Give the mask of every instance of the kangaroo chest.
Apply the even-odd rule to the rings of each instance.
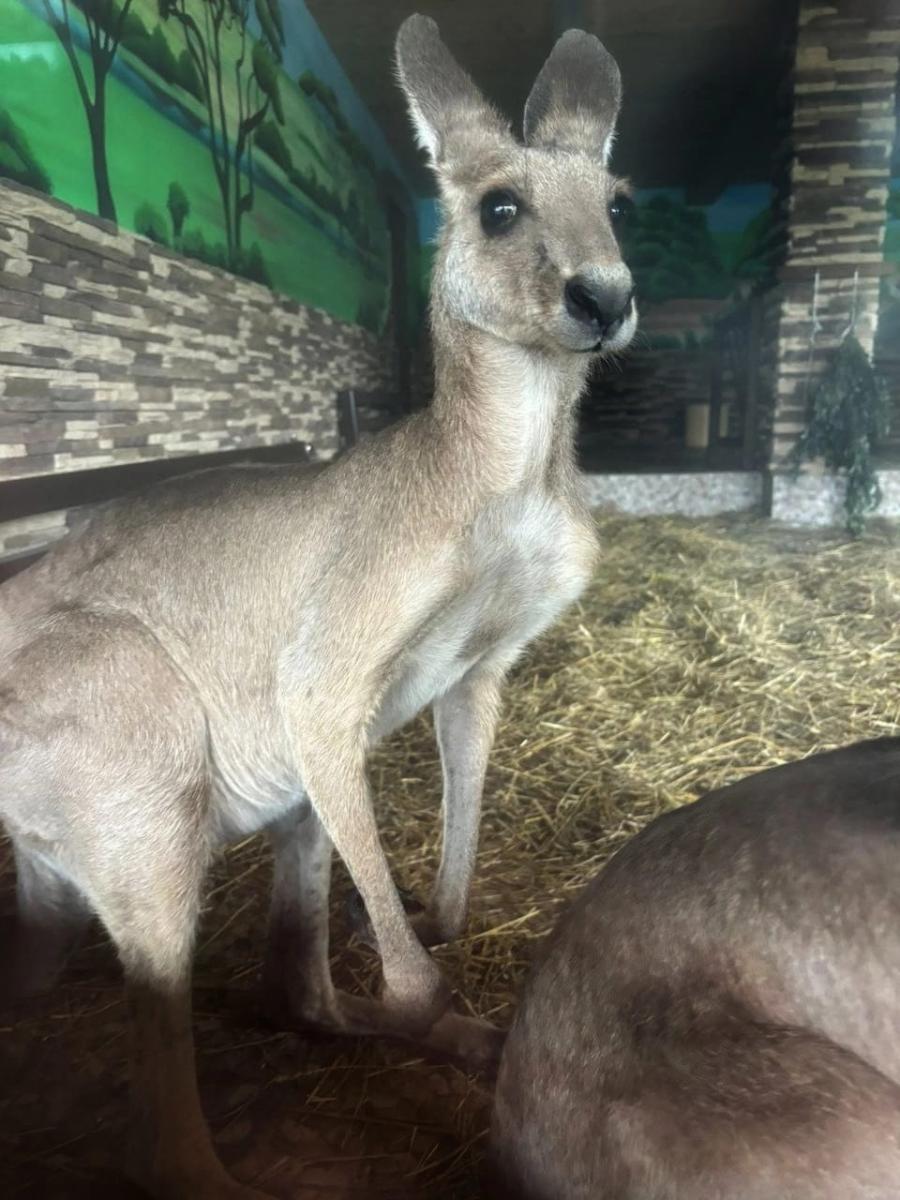
[[[596,550],[590,519],[576,516],[557,499],[535,494],[497,502],[484,510],[472,526],[462,546],[458,583],[449,596],[414,634],[396,664],[394,676],[371,730],[376,739],[402,724],[450,688],[477,663],[507,668],[526,644],[553,621],[561,611],[579,595],[591,576]]]
[[[447,575],[448,586],[415,627],[407,629],[389,670],[390,682],[366,732],[371,746],[447,692],[475,665],[507,669],[524,646],[580,594],[590,577],[596,553],[592,522],[587,514],[577,515],[567,506],[549,497],[529,496],[496,503],[485,509],[452,551],[449,568],[446,546],[431,565],[421,562],[402,586],[415,587],[424,570],[433,579]],[[271,728],[264,713],[256,722],[260,740],[247,736],[256,710],[246,706],[232,734],[217,739],[215,759],[220,835],[223,841],[258,828],[296,802],[297,784],[290,743],[269,745],[264,732]]]

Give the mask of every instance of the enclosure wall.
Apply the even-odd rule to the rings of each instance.
[[[872,5],[869,11],[849,2],[826,5],[803,0],[794,77],[794,104],[787,260],[783,267],[776,350],[772,466],[781,469],[806,421],[811,386],[827,364],[845,331],[852,327],[867,352],[872,353],[882,302],[881,280],[895,268],[885,260],[885,236],[891,187],[900,29],[900,15],[887,5]]]

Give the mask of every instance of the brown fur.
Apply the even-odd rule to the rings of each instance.
[[[492,1145],[498,1192],[515,1200],[889,1200],[900,1194],[900,905],[900,739],[858,745],[751,777],[654,822],[613,859],[552,933],[525,994],[504,1051],[497,1090]]]
[[[592,572],[597,548],[573,463],[573,413],[592,351],[618,349],[632,337],[636,318],[606,205],[614,185],[597,150],[597,130],[612,130],[618,106],[617,74],[577,116],[587,140],[564,150],[541,145],[539,120],[530,147],[517,144],[442,45],[432,21],[411,17],[398,38],[398,65],[419,127],[431,146],[446,214],[432,298],[437,390],[433,406],[323,470],[249,467],[199,473],[110,506],[0,592],[0,812],[17,848],[20,914],[4,978],[25,990],[47,984],[91,914],[98,915],[118,946],[132,999],[139,1170],[152,1193],[167,1200],[250,1196],[226,1178],[209,1144],[194,1081],[188,998],[192,946],[206,866],[219,845],[265,827],[276,855],[270,945],[264,973],[271,1008],[287,1020],[351,1032],[397,1034],[484,1065],[498,1053],[499,1031],[447,1011],[450,990],[407,919],[379,841],[364,764],[371,745],[427,705],[434,705],[445,778],[443,857],[429,910],[419,925],[424,937],[446,940],[463,927],[475,853],[482,785],[505,672],[526,643],[576,597]],[[337,994],[328,967],[328,893],[332,846],[341,854],[365,902],[383,960],[383,1003]],[[587,35],[563,42],[540,76],[541,105],[557,119],[568,103],[563,82],[575,59],[584,75],[611,71],[606,53]],[[617,299],[622,318],[601,335],[566,312],[563,289],[575,270]],[[515,230],[489,240],[478,222],[482,192],[500,186],[518,189],[525,209]]]

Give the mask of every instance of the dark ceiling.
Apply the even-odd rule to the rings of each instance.
[[[425,195],[432,191],[431,179],[413,145],[400,93],[392,76],[392,46],[396,30],[405,17],[416,10],[435,17],[449,47],[490,97],[517,122],[531,84],[559,31],[578,25],[599,35],[618,59],[625,83],[625,99],[613,167],[642,187],[685,186],[696,202],[711,201],[727,183],[763,181],[771,177],[784,50],[794,27],[794,0],[307,0],[307,5],[417,188]]]

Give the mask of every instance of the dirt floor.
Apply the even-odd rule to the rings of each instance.
[[[749,771],[822,749],[899,731],[900,711],[897,665],[900,648],[900,536],[881,525],[856,544],[832,535],[791,533],[749,518],[698,522],[599,517],[604,553],[595,584],[583,601],[515,670],[488,779],[482,845],[468,936],[437,952],[466,1009],[507,1024],[532,951],[561,908],[617,847],[657,813]],[[214,875],[196,964],[195,999],[200,1087],[221,1156],[237,1177],[286,1200],[364,1197],[473,1199],[491,1101],[485,1086],[453,1067],[424,1062],[408,1049],[332,1039],[311,1040],[267,1029],[256,1019],[253,1001],[264,936],[269,862],[258,838],[231,849]],[[116,959],[98,930],[53,994],[0,1016],[0,1197],[47,1200],[138,1197],[117,1171],[124,1134],[127,1035]],[[384,833],[401,881],[423,895],[434,869],[438,842],[440,773],[429,722],[425,718],[378,751],[372,771]],[[334,908],[334,971],[345,984],[371,990],[375,980],[374,956],[347,936],[338,895]],[[0,846],[0,909],[9,907],[14,883],[9,854]]]

